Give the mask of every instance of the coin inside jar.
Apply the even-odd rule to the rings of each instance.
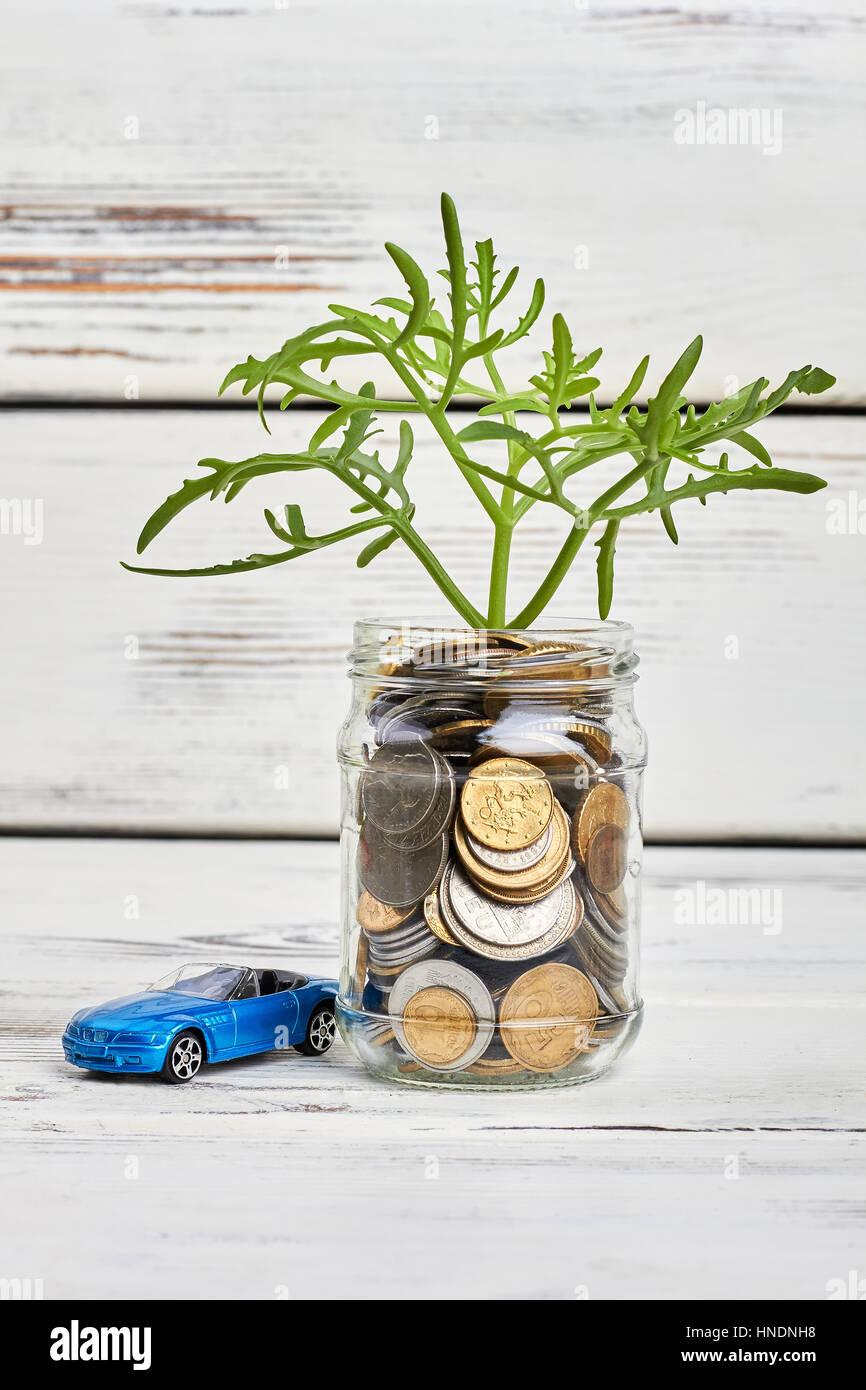
[[[438,881],[446,862],[449,842],[447,834],[443,834],[429,844],[415,851],[408,851],[395,846],[376,825],[367,821],[360,835],[358,872],[363,888],[380,902],[393,907],[412,907],[420,901]]]
[[[358,922],[368,934],[385,933],[392,931],[409,917],[411,907],[397,908],[379,901],[364,889],[358,901],[356,914]]]
[[[598,1011],[598,998],[587,976],[573,967],[558,963],[550,963],[534,967],[519,977],[508,991],[500,1007],[500,1035],[509,1053],[530,1071],[544,1073],[556,1071],[572,1062],[585,1047],[593,1031]]]
[[[444,1068],[458,1061],[466,1052],[474,1039],[476,1028],[475,1017],[469,1005],[463,997],[452,990],[434,986],[420,991],[410,998],[403,1010],[403,1033],[408,1048],[418,1059],[436,1068]]]
[[[508,901],[522,893],[544,895],[544,890],[552,891],[560,877],[567,873],[570,861],[569,830],[568,821],[558,802],[554,801],[550,842],[544,855],[530,866],[506,871],[496,870],[478,862],[469,849],[461,822],[456,823],[454,832],[455,844],[464,867],[472,878],[484,892]],[[514,851],[515,857],[523,851]]]
[[[474,858],[482,864],[492,869],[510,873],[533,867],[546,853],[550,846],[553,828],[551,823],[537,840],[522,849],[501,851],[492,849],[476,839],[464,830],[465,841]]]
[[[589,844],[586,857],[587,875],[594,889],[602,893],[612,893],[623,881],[627,868],[627,840],[624,832],[618,825],[604,824],[597,829]]]
[[[541,772],[531,764],[517,758],[497,758],[484,763],[470,771],[461,793],[461,811],[466,828],[475,839],[495,850],[521,849],[532,843],[543,833],[550,821],[553,809],[553,795],[549,784]]]
[[[362,803],[365,816],[386,834],[403,834],[422,824],[435,805],[439,794],[440,764],[419,740],[410,746],[382,745],[370,757],[362,781]]]
[[[470,931],[474,936],[498,945],[526,945],[542,937],[556,921],[562,906],[559,888],[540,902],[533,904],[505,904],[489,897],[470,879],[459,863],[455,861],[448,867],[448,902],[462,926]]]
[[[449,930],[442,918],[439,908],[439,897],[438,890],[433,890],[424,898],[424,916],[430,930],[444,944],[453,946],[459,944]]]
[[[590,841],[600,826],[607,824],[616,826],[627,832],[630,821],[630,809],[627,797],[619,786],[611,782],[599,782],[588,790],[580,802],[573,820],[572,843],[585,864]]]

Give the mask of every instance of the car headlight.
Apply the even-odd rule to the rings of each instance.
[[[148,1046],[156,1044],[164,1040],[164,1035],[158,1034],[142,1034],[119,1032],[114,1037],[114,1042],[127,1045]]]

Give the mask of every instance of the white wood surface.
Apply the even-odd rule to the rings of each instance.
[[[865,186],[860,176],[865,18],[860,1],[752,0],[722,7],[713,0],[623,0],[615,6],[590,0],[441,0],[435,8],[386,0],[360,10],[354,0],[251,0],[165,6],[161,0],[20,0],[6,5],[0,68],[0,174],[5,192],[0,225],[0,394],[18,398],[212,399],[226,368],[250,354],[265,355],[337,300],[360,302],[403,289],[381,246],[386,237],[404,245],[433,272],[442,263],[437,197],[444,186],[457,198],[469,240],[494,234],[504,260],[523,265],[526,290],[539,273],[585,349],[604,344],[603,383],[610,397],[648,349],[666,366],[701,329],[708,347],[693,387],[700,398],[722,392],[731,376],[779,375],[810,360],[838,374],[835,400],[864,402],[864,363],[859,307]],[[712,109],[781,112],[782,151],[767,156],[760,145],[685,145],[674,142],[676,112]],[[547,316],[533,334],[533,363],[549,332]],[[515,380],[528,363],[520,350],[513,355]]]
[[[4,969],[0,1038],[0,1179],[4,1196],[3,1275],[43,1279],[45,1297],[184,1298],[362,1297],[603,1298],[825,1298],[828,1282],[862,1266],[865,1123],[862,1065],[866,954],[861,924],[866,854],[855,851],[652,849],[647,854],[644,929],[645,1027],[632,1052],[607,1079],[571,1090],[508,1097],[391,1089],[367,1077],[339,1042],[326,1060],[279,1054],[211,1068],[190,1087],[170,1088],[151,1078],[89,1078],[63,1063],[57,1034],[74,1008],[134,989],[185,958],[213,958],[336,970],[337,852],[335,844],[235,844],[7,839],[0,842],[0,939]],[[766,935],[760,925],[685,927],[675,923],[676,892],[699,881],[711,888],[772,887],[782,891],[782,931]]]
[[[310,411],[276,419],[268,442],[251,408],[229,413],[9,412],[0,416],[5,494],[44,502],[44,542],[28,547],[21,536],[0,535],[3,601],[0,605],[0,826],[333,835],[337,825],[336,733],[349,705],[345,660],[354,617],[445,612],[437,592],[412,557],[395,548],[363,572],[354,568],[355,548],[345,545],[263,573],[189,581],[133,576],[121,570],[145,516],[206,456],[242,457],[263,448],[300,447],[317,421]],[[858,419],[789,416],[768,421],[760,433],[780,464],[823,473],[832,486],[810,497],[735,494],[680,511],[681,544],[672,548],[655,517],[622,528],[613,615],[634,622],[643,663],[636,704],[650,737],[646,834],[671,838],[805,837],[833,842],[863,836],[866,775],[862,626],[850,601],[863,588],[866,545],[862,534],[829,534],[827,506],[865,495],[863,437]],[[336,483],[313,477],[287,484],[265,480],[231,505],[200,503],[147,553],[154,564],[210,563],[269,547],[261,507],[302,499],[311,530],[325,529],[345,511]],[[435,443],[421,432],[409,477],[419,505],[418,527],[481,603],[490,536],[483,517]],[[535,508],[515,553],[513,604],[547,565],[557,532],[553,510]],[[584,552],[550,614],[591,617],[596,610],[593,555]],[[390,426],[382,443],[386,458],[394,443]]]

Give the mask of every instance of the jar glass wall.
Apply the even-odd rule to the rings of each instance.
[[[639,959],[641,788],[647,741],[632,709],[636,659],[627,624],[566,622],[531,632],[473,630],[433,621],[357,623],[351,670],[354,697],[338,745],[342,772],[342,954],[337,1013],[345,1041],[369,1070],[390,1081],[451,1087],[528,1088],[576,1083],[598,1077],[629,1046],[640,1024]]]

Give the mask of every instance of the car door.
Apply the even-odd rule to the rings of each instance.
[[[234,998],[231,1003],[236,1029],[236,1052],[262,1050],[288,1044],[292,1034],[297,1016],[297,1003],[289,990],[262,996],[259,992],[258,981],[254,971],[250,970],[236,993],[239,997]]]

